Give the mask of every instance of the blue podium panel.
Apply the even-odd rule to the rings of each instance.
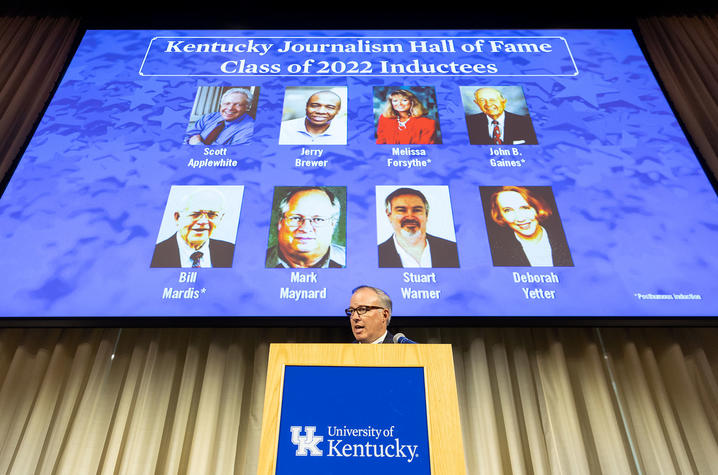
[[[359,474],[431,474],[430,465],[424,367],[343,367],[321,366],[285,366],[282,396],[276,474],[339,474],[344,475]]]

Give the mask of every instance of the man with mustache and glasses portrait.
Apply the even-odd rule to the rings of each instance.
[[[270,227],[269,244],[264,265],[268,268],[342,268],[346,266],[345,247],[333,241],[344,234],[342,218],[342,204],[345,200],[346,192],[343,187],[315,187],[275,187],[275,208]]]
[[[401,187],[388,194],[384,201],[384,211],[393,231],[392,235],[378,246],[379,268],[455,268],[459,267],[457,246],[454,241],[426,233],[429,217],[430,205],[424,193],[417,188]],[[450,205],[447,200],[448,212],[438,216],[444,222],[443,227],[448,228],[443,230],[449,237],[453,237],[454,233]],[[427,190],[445,191],[448,201],[448,188],[441,186],[426,186]]]
[[[282,145],[347,145],[347,130],[346,113],[342,111],[342,97],[346,97],[346,87],[335,87],[323,89],[300,87],[288,87],[285,96],[283,116],[278,143]]]

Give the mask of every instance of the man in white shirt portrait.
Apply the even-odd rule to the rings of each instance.
[[[285,120],[281,124],[279,140],[279,145],[347,145],[347,128],[346,115],[340,114],[342,107],[342,98],[337,92],[327,89],[313,92],[307,97],[303,117]],[[288,106],[286,102],[290,99],[285,99],[285,108]],[[292,88],[288,88],[289,95]]]
[[[459,267],[457,247],[455,242],[436,236],[427,233],[427,224],[429,216],[429,203],[425,195],[418,189],[403,187],[395,190],[388,195],[384,201],[386,215],[391,225],[393,233],[389,238],[378,246],[379,268],[393,268],[402,267],[406,268]]]

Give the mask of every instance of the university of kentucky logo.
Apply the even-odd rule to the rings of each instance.
[[[352,428],[345,426],[328,426],[327,457],[350,458],[393,458],[402,459],[410,463],[419,457],[419,446],[415,444],[402,444],[400,440],[395,434],[395,425],[384,429],[380,429],[370,426],[362,428]],[[324,451],[317,446],[322,441],[326,438],[322,435],[315,435],[317,426],[290,426],[292,444],[297,447],[294,455],[301,456],[324,456]],[[300,435],[303,427],[305,435]]]

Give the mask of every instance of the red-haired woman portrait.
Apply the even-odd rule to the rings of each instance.
[[[487,218],[487,226],[494,224],[493,229],[488,229],[494,266],[574,266],[571,257],[561,224],[557,215],[548,203],[537,193],[526,187],[515,186],[482,187],[482,197],[489,195],[488,202],[489,219]],[[548,188],[544,193],[551,193]]]

